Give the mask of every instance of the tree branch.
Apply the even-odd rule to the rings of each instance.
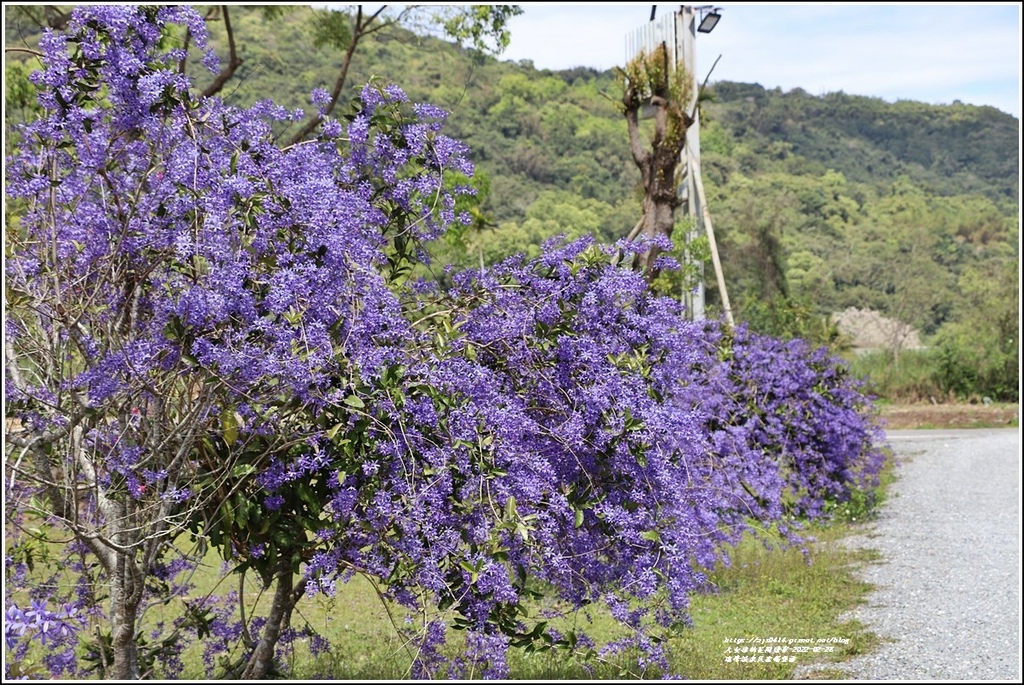
[[[704,92],[710,76],[717,64],[723,55],[719,55],[708,72],[703,82],[698,91],[697,96],[694,101],[694,106],[688,117],[690,122],[694,121],[697,113],[698,105],[700,101],[700,94]]]
[[[244,60],[238,58],[235,39],[229,16],[229,9],[227,5],[223,5],[222,10],[229,47],[229,59],[227,67],[217,75],[215,79],[202,93],[202,97],[210,97],[219,92],[227,82],[235,73]]]
[[[639,123],[638,106],[630,107],[625,108],[625,116],[627,121],[630,147],[630,151],[637,166],[642,167],[646,166],[649,158],[649,154],[645,149],[640,132]]]
[[[25,53],[41,58],[45,55],[40,51],[28,48],[16,47],[9,47],[5,46],[5,52],[16,52]]]
[[[323,109],[322,115],[313,117],[295,134],[289,142],[289,146],[298,144],[316,129],[322,117],[328,115],[332,112],[340,98],[355,51],[361,38],[382,28],[384,24],[371,28],[373,23],[387,6],[383,6],[364,20],[361,4],[357,9],[355,25],[328,103]]]

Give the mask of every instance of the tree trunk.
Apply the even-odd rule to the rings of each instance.
[[[114,551],[114,572],[110,574],[112,647],[114,656],[113,677],[119,680],[139,680],[142,676],[139,661],[138,644],[136,638],[138,628],[139,610],[144,595],[145,571],[137,564],[137,525],[135,508],[130,501],[125,504],[108,503],[108,511],[116,531],[113,537],[116,547]]]
[[[139,602],[141,594],[136,587],[129,566],[132,562],[123,554],[118,554],[117,569],[110,580],[110,590],[111,612],[110,617],[112,636],[113,666],[111,676],[114,680],[139,680],[140,674],[137,643],[135,639]]]
[[[294,575],[290,560],[281,558],[276,575],[276,589],[268,618],[255,649],[251,655],[240,677],[244,679],[262,680],[267,678],[273,664],[275,649],[283,629],[289,625],[291,613],[298,598],[297,594],[293,592]]]
[[[347,47],[328,103],[323,109],[323,116],[329,115],[333,110],[341,96],[353,58],[356,49],[361,38],[381,27],[379,23],[376,28],[370,29],[378,17],[387,6],[383,6],[368,17],[363,16],[363,5],[358,5],[354,22]],[[301,129],[290,140],[289,145],[295,145],[303,141],[320,124],[321,116],[310,118]]]
[[[671,239],[675,221],[675,210],[679,204],[674,182],[647,190],[642,207],[642,228],[639,234],[646,239],[652,240],[662,236]],[[645,274],[649,280],[657,276],[655,263],[663,249],[652,244],[647,250],[634,256],[633,268]]]
[[[98,506],[113,530],[114,545],[106,544],[79,525],[78,506],[74,488],[61,487],[44,446],[48,440],[42,440],[32,449],[35,472],[53,511],[59,518],[67,522],[78,539],[95,554],[107,576],[110,601],[111,646],[113,662],[106,676],[118,680],[137,680],[141,677],[136,639],[138,613],[142,598],[145,572],[136,565],[130,519],[123,504],[104,496],[96,484],[95,470],[84,454],[83,443],[84,427],[76,424],[70,431],[70,462],[76,464],[88,482],[99,493]]]
[[[668,63],[668,54],[662,45],[651,55],[642,54],[627,65],[622,104],[628,127],[631,154],[641,174],[644,193],[640,235],[649,240],[661,237],[671,239],[675,221],[675,209],[682,203],[677,193],[677,173],[686,139],[686,132],[694,120],[684,110],[686,96],[685,80],[687,76]],[[657,276],[656,260],[663,250],[652,244],[642,253],[635,255],[633,268],[642,272],[650,280]],[[649,148],[644,144],[640,126],[640,111],[648,105],[654,108],[654,128]]]
[[[241,65],[243,61],[238,55],[233,30],[230,21],[229,10],[229,6],[225,5],[221,7],[229,48],[229,57],[227,67],[219,73],[211,84],[202,93],[202,97],[211,97],[220,92]]]

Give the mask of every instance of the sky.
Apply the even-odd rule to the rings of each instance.
[[[724,80],[751,83],[787,91],[798,87],[815,96],[834,92],[883,98],[887,101],[912,100],[933,104],[962,103],[991,106],[1021,118],[1021,3],[924,4],[870,3],[724,3],[719,6],[722,19],[710,34],[697,33],[697,76],[702,82],[720,55],[709,82]],[[625,64],[626,34],[649,23],[652,4],[628,3],[527,3],[520,3],[525,13],[510,20],[511,43],[499,60],[531,60],[536,68],[558,70],[582,65],[603,70]],[[656,19],[679,10],[679,4],[657,4]]]

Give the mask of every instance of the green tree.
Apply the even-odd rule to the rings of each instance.
[[[1019,398],[1020,369],[1019,364],[1020,339],[1019,334],[1019,259],[1006,258],[985,268],[969,267],[958,281],[964,298],[953,319],[939,330],[935,340],[938,357],[938,380],[943,390],[962,397],[985,395],[997,400],[1017,402]]]
[[[324,115],[330,114],[342,96],[354,55],[361,40],[382,30],[405,24],[422,25],[425,12],[434,12],[430,7],[411,5],[402,6],[394,15],[386,4],[373,12],[365,10],[363,5],[356,5],[353,11],[344,12],[336,9],[314,10],[314,28],[317,44],[331,46],[344,52],[328,102],[320,108]],[[499,53],[507,47],[510,37],[507,27],[507,20],[523,11],[516,5],[476,5],[460,7],[441,6],[425,20],[430,24],[441,25],[446,35],[460,43],[467,42],[477,51]],[[306,139],[317,127],[318,119],[312,118],[291,137],[291,145]]]
[[[550,190],[542,192],[527,210],[525,219],[520,222],[502,222],[493,234],[486,232],[476,233],[471,241],[470,252],[481,252],[485,263],[492,264],[517,253],[522,253],[531,259],[540,256],[543,243],[550,238],[562,235],[569,239],[575,239],[587,235],[600,235],[605,232],[604,223],[607,217],[615,212],[614,208],[600,200],[582,198],[567,191]]]
[[[846,278],[867,285],[880,296],[883,314],[900,323],[892,331],[889,347],[896,362],[908,335],[915,328],[927,334],[934,332],[945,305],[953,299],[955,280],[949,270],[944,268],[937,256],[937,249],[941,243],[941,231],[935,229],[935,215],[925,194],[913,185],[902,182],[894,185],[891,193],[869,207],[870,219],[850,230],[848,234],[857,259],[850,262]]]

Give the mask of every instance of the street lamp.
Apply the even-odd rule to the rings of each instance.
[[[696,30],[703,33],[709,33],[714,29],[721,17],[719,13],[719,8],[712,8],[711,6],[700,8],[702,17],[699,25]]]

